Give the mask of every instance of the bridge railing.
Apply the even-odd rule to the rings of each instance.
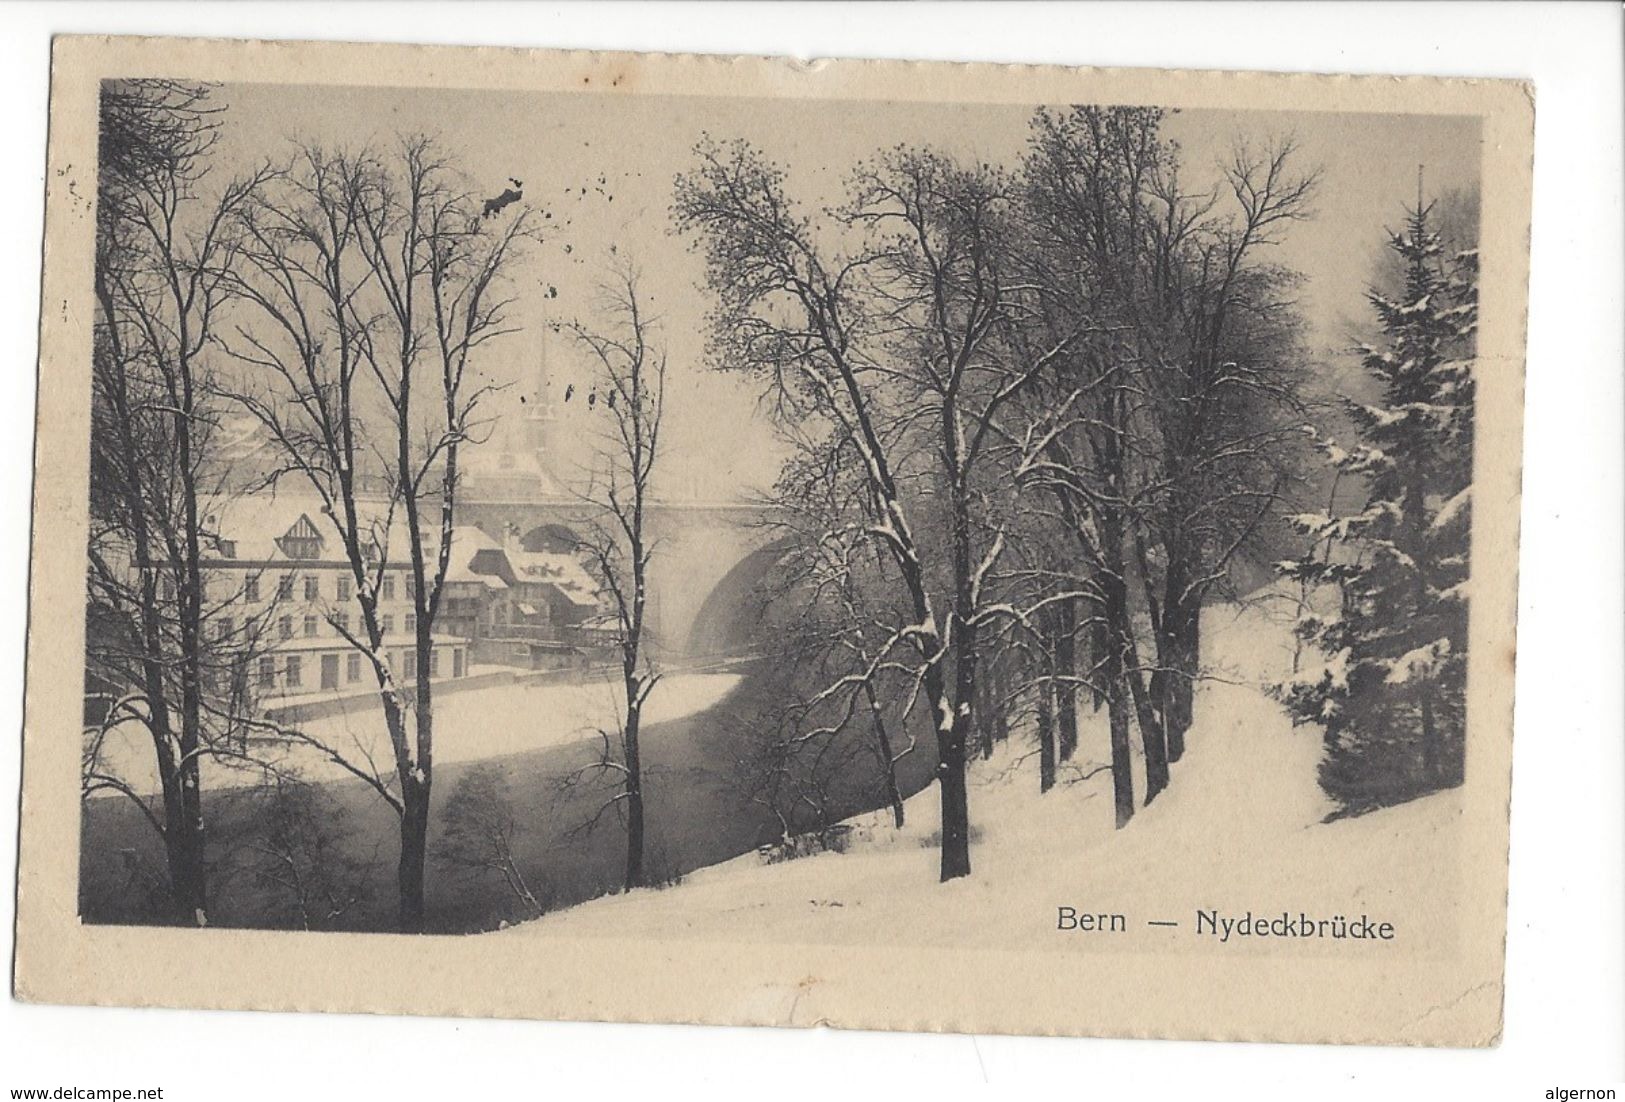
[[[559,629],[551,625],[494,624],[488,630],[486,637],[495,640],[531,641],[540,642],[555,642],[560,641]]]
[[[553,644],[561,648],[574,648],[587,650],[612,646],[616,642],[613,634],[566,624],[530,625],[502,624],[492,626],[481,638],[494,642],[527,642]]]

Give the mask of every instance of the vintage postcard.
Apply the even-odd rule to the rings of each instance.
[[[52,87],[15,994],[21,999],[102,1004],[1358,1043],[1494,1045],[1501,1023],[1533,90],[1523,83],[185,40],[59,38]]]

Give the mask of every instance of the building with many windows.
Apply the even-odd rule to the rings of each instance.
[[[490,639],[497,634],[496,628],[508,620],[513,574],[503,545],[474,526],[453,528],[452,547],[437,625],[448,633],[470,640]]]
[[[408,684],[425,675],[433,679],[462,677],[468,672],[467,640],[443,629],[434,633],[426,671],[417,668],[415,608],[410,567],[398,552],[408,544],[404,529],[368,534],[365,549],[371,566],[359,583],[330,521],[326,525],[319,500],[286,495],[249,495],[233,502],[230,511],[207,519],[204,562],[207,629],[221,646],[240,648],[246,655],[248,679],[258,699],[376,688],[357,591],[360,585],[376,587],[382,654],[397,681]]]
[[[599,611],[598,586],[576,554],[562,551],[526,551],[515,548],[507,551],[514,575],[511,604],[514,624],[535,629],[539,637],[564,641],[572,638],[581,624]]]
[[[579,628],[599,611],[598,586],[575,551],[525,551],[516,537],[501,543],[476,527],[457,527],[452,534],[452,552],[437,626],[470,642],[471,651],[484,663],[531,667],[578,664],[603,644],[598,636],[585,637]]]

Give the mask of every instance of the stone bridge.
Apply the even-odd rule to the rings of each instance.
[[[772,507],[740,502],[656,501],[649,505],[648,524],[654,544],[650,567],[649,627],[656,650],[667,658],[724,654],[738,650],[738,627],[751,594],[773,564],[779,534],[772,525]],[[497,541],[515,536],[527,550],[535,550],[594,531],[594,507],[575,498],[481,493],[477,491],[460,496],[456,506],[457,524],[476,526]]]

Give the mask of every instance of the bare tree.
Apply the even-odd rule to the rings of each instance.
[[[482,439],[481,402],[492,390],[469,371],[472,359],[490,341],[512,332],[503,275],[528,234],[528,211],[495,220],[481,218],[479,200],[460,182],[441,150],[427,138],[408,137],[391,159],[305,147],[262,199],[242,212],[246,272],[233,286],[247,314],[225,344],[243,369],[229,395],[263,424],[278,453],[278,466],[266,476],[272,486],[290,476],[316,496],[347,561],[361,615],[358,628],[334,616],[329,623],[370,662],[394,759],[387,774],[327,746],[327,754],[367,781],[400,818],[399,929],[422,931],[426,847],[433,768],[433,633],[448,568],[461,451]],[[412,669],[396,672],[387,660],[379,604],[386,571],[405,565],[415,612]]]
[[[1057,783],[1059,765],[1070,758],[1076,749],[1076,730],[1068,738],[1063,725],[1077,717],[1065,707],[1079,687],[1088,683],[1069,663],[1069,653],[1059,636],[1071,626],[1067,616],[1078,600],[1078,579],[1062,566],[1070,546],[1068,535],[1043,510],[1031,509],[1024,512],[1012,540],[1011,569],[999,578],[1017,612],[1001,625],[1000,636],[989,644],[997,648],[1005,673],[987,701],[988,710],[1002,719],[998,725],[988,725],[986,754],[991,755],[993,740],[1007,736],[1013,719],[1019,724],[1030,713],[1038,747],[1040,792],[1047,792]]]
[[[1091,666],[1079,679],[1096,688],[1107,706],[1117,826],[1127,825],[1135,809],[1130,736],[1131,717],[1138,724],[1145,753],[1148,803],[1167,786],[1169,775],[1164,738],[1143,673],[1130,610],[1125,544],[1129,527],[1129,500],[1125,474],[1129,436],[1126,389],[1121,372],[1103,358],[1084,353],[1067,364],[1067,372],[1041,393],[1033,423],[1022,433],[1015,469],[1016,483],[1051,497],[1061,531],[1073,542],[1074,552],[1060,579],[1064,591],[1045,599],[1088,610],[1081,626],[1092,629]]]
[[[798,697],[805,680],[788,660],[769,669],[760,685],[762,705],[725,706],[717,711],[713,744],[707,747],[708,774],[717,782],[719,789],[734,796],[744,811],[766,814],[772,835],[762,840],[763,851],[780,860],[819,851],[839,831],[838,819],[853,789],[851,779],[870,750],[861,733],[837,722],[807,730],[808,712]]]
[[[697,237],[706,255],[708,282],[719,303],[713,317],[712,351],[718,366],[752,373],[767,383],[781,418],[823,422],[834,436],[837,451],[861,473],[870,499],[866,532],[893,562],[909,618],[876,643],[875,654],[888,654],[900,644],[911,648],[935,729],[942,812],[941,878],[947,880],[970,873],[969,828],[965,771],[979,665],[978,637],[985,623],[1008,610],[988,606],[984,584],[1006,545],[996,506],[976,480],[1000,410],[1045,370],[1067,342],[1013,364],[994,336],[1015,303],[1005,287],[1003,245],[1009,200],[1003,178],[990,168],[966,169],[932,153],[897,149],[855,170],[846,205],[825,213],[830,227],[857,244],[849,253],[835,252],[784,192],[785,173],[743,141],[722,146],[706,141],[697,148],[698,168],[679,178],[674,212],[680,229]],[[913,521],[932,508],[940,510],[946,546],[939,550],[923,544]],[[916,484],[932,504],[910,503]]]
[[[1168,752],[1163,727],[1148,686],[1131,615],[1128,542],[1136,520],[1139,435],[1137,367],[1142,338],[1137,297],[1125,285],[1121,269],[1136,264],[1150,217],[1145,195],[1157,173],[1177,152],[1158,138],[1159,110],[1080,107],[1060,115],[1040,111],[1034,118],[1032,148],[1023,174],[1030,241],[1023,263],[1042,296],[1025,329],[1012,332],[1012,339],[1046,341],[1084,317],[1094,324],[1088,340],[1080,341],[1039,395],[1020,443],[1016,480],[1051,497],[1062,529],[1072,538],[1089,620],[1109,714],[1117,823],[1124,826],[1135,810],[1128,741],[1131,709],[1144,749],[1148,804],[1169,784]]]
[[[332,929],[368,901],[378,845],[363,853],[357,852],[353,828],[346,810],[320,786],[288,773],[265,770],[258,784],[234,793],[236,836],[222,839],[221,880],[241,879],[259,898],[257,918],[304,930]]]
[[[107,81],[101,92],[93,365],[90,562],[87,637],[90,672],[107,690],[119,720],[143,724],[151,734],[162,797],[162,819],[142,805],[165,844],[173,902],[180,921],[203,925],[207,917],[200,759],[212,751],[209,712],[229,715],[242,667],[230,659],[240,640],[204,640],[209,608],[203,567],[210,503],[223,492],[209,450],[217,411],[210,401],[212,340],[241,243],[234,219],[267,177],[263,172],[232,180],[210,193],[210,160],[219,122],[207,88],[163,80]],[[109,787],[136,795],[105,772],[87,773],[87,793]],[[223,691],[227,703],[211,708],[208,696]]]
[[[1144,744],[1148,803],[1169,784],[1169,766],[1182,756],[1200,664],[1200,611],[1210,592],[1226,583],[1236,556],[1257,539],[1287,483],[1297,438],[1296,347],[1291,275],[1255,259],[1285,224],[1302,218],[1315,179],[1290,173],[1290,142],[1257,155],[1243,148],[1220,171],[1221,184],[1211,193],[1192,195],[1182,190],[1179,148],[1161,135],[1162,111],[1081,107],[1037,114],[1024,175],[1030,245],[1022,259],[1041,301],[1012,340],[1046,342],[1087,318],[1093,326],[1033,397],[1031,418],[1017,448],[1016,478],[1052,497],[1064,528],[1077,539],[1077,566],[1091,596],[1077,607],[1088,614],[1082,624],[1058,625],[1060,638],[1088,625],[1092,663],[1104,663],[1104,694],[1110,709],[1119,826],[1133,813],[1127,739],[1129,704]],[[1149,641],[1137,638],[1132,595],[1137,583],[1151,629]]]
[[[513,847],[518,831],[518,822],[507,780],[500,765],[484,764],[472,768],[455,783],[443,813],[440,839],[432,853],[438,859],[457,868],[497,876],[526,911],[526,917],[538,917],[546,911],[546,901],[534,891],[519,866]]]
[[[601,392],[608,429],[600,434],[586,496],[595,513],[592,531],[581,545],[613,610],[622,687],[619,731],[603,734],[603,752],[590,770],[616,779],[609,802],[623,815],[627,838],[624,886],[628,891],[645,883],[645,778],[640,743],[642,711],[659,678],[649,658],[647,632],[649,566],[656,549],[647,526],[653,474],[660,454],[660,431],[664,408],[666,357],[663,349],[651,343],[656,320],[646,314],[638,295],[638,276],[632,265],[617,260],[612,283],[601,288],[601,328],[576,320],[568,329],[590,360],[595,394]]]
[[[1136,535],[1134,550],[1156,639],[1157,667],[1151,687],[1166,728],[1170,759],[1180,760],[1191,719],[1193,686],[1200,676],[1200,611],[1210,592],[1227,584],[1232,563],[1258,541],[1303,464],[1302,353],[1296,340],[1299,322],[1292,296],[1296,276],[1259,259],[1287,226],[1306,218],[1318,176],[1294,171],[1295,148],[1289,139],[1260,150],[1239,145],[1223,167],[1218,203],[1182,194],[1175,172],[1161,171],[1153,178],[1152,199],[1165,212],[1153,226],[1136,284],[1137,328],[1145,341],[1138,371],[1152,443],[1145,449],[1146,471],[1138,510],[1152,550]]]
[[[801,729],[789,737],[816,744],[854,724],[866,727],[880,798],[891,808],[895,827],[902,828],[906,817],[897,775],[898,764],[917,748],[909,725],[912,697],[894,727],[886,715],[894,697],[915,681],[912,667],[895,652],[880,653],[879,640],[894,641],[906,611],[897,607],[895,582],[887,576],[887,554],[865,533],[871,517],[865,483],[823,435],[800,439],[798,455],[785,465],[771,495],[777,519],[774,526],[785,546],[773,584],[760,597],[764,605],[794,608],[793,616],[774,627],[783,661],[817,672],[810,694],[803,683],[789,690],[798,694],[790,714]]]

